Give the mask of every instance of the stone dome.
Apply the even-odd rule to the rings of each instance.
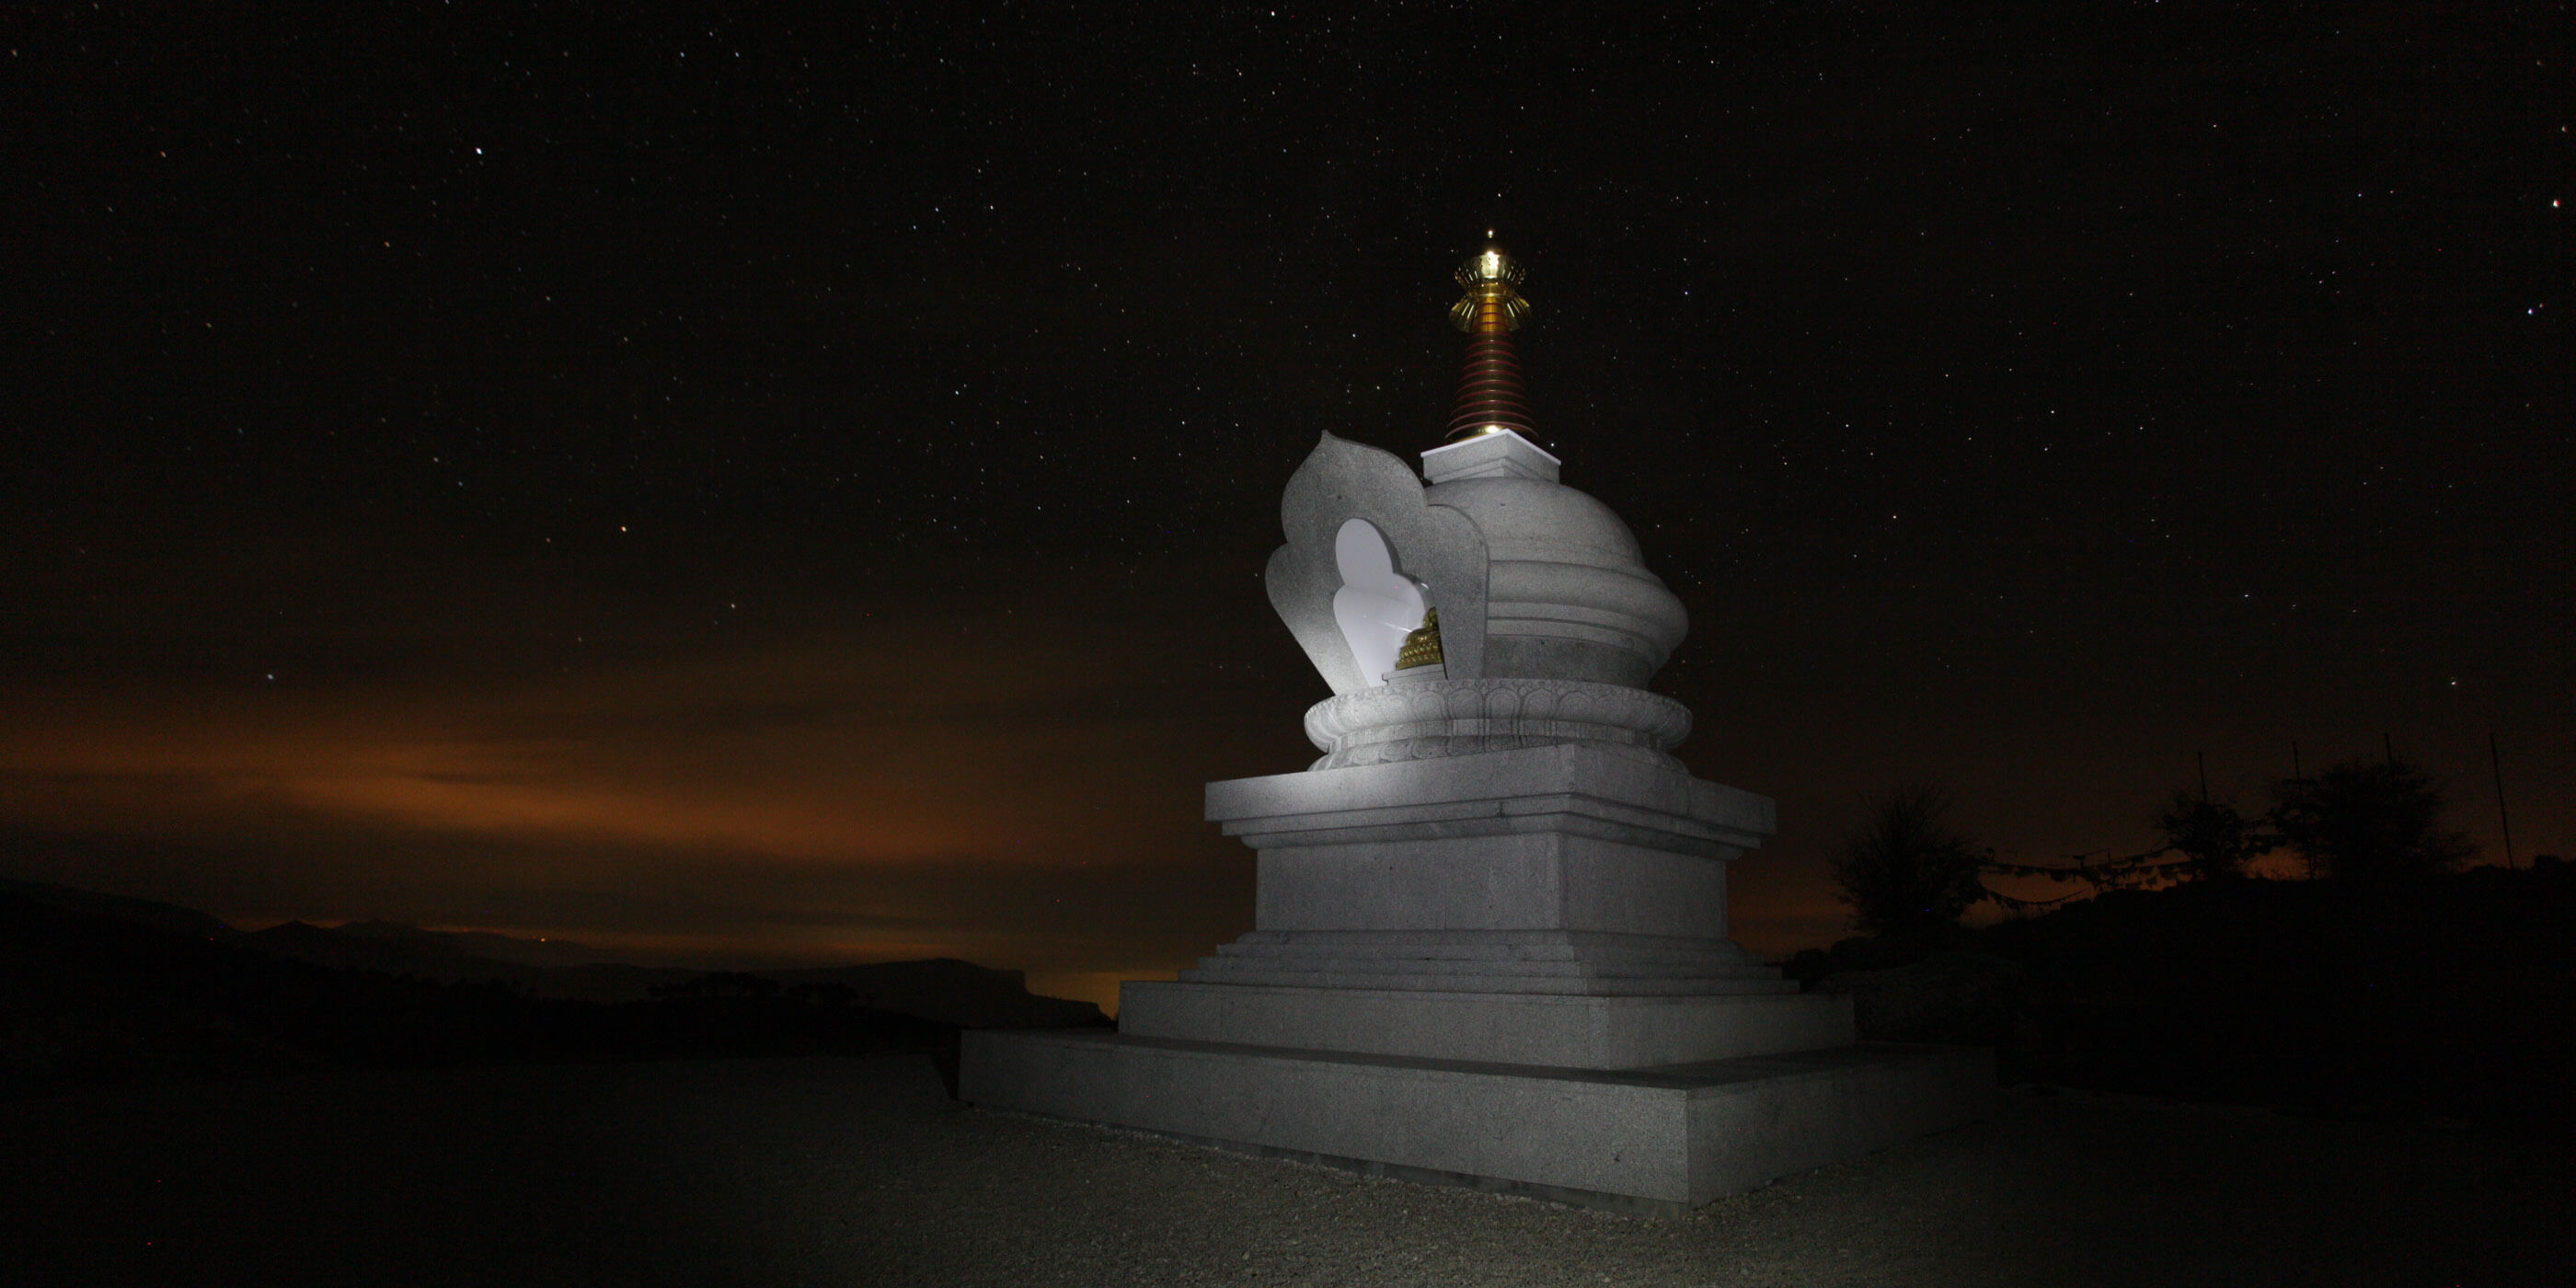
[[[1426,488],[1424,501],[1463,513],[1481,529],[1489,551],[1484,675],[1490,678],[1570,679],[1642,688],[1687,633],[1687,611],[1661,580],[1645,567],[1634,534],[1607,505],[1579,490],[1542,479],[1509,475],[1450,479]]]

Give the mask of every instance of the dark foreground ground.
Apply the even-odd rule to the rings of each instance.
[[[0,1103],[0,1284],[358,1285],[962,1284],[1735,1285],[2563,1284],[2570,1281],[2569,1172],[2562,1141],[2422,1122],[2344,1122],[2091,1097],[2011,1095],[1998,1119],[1724,1200],[1683,1221],[1640,1219],[1398,1182],[963,1107],[947,1100],[925,1056],[340,1072]]]

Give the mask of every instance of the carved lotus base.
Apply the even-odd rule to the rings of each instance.
[[[1326,770],[1567,743],[1607,743],[1643,749],[1679,767],[1666,753],[1689,734],[1692,717],[1679,702],[1641,689],[1577,680],[1524,678],[1406,681],[1337,696],[1309,708],[1304,723],[1308,738],[1326,754],[1310,768]]]

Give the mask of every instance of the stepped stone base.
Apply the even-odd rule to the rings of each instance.
[[[1738,946],[1724,939],[1560,931],[1256,931],[1224,946],[1179,977],[1185,982],[1346,988],[1597,995],[1758,994],[1796,991],[1774,968],[1757,964]]]
[[[1994,1091],[1991,1053],[1979,1048],[1881,1044],[1625,1070],[1585,1069],[1328,1052],[1078,1031],[969,1031],[963,1035],[960,1097],[974,1104],[1161,1133],[1209,1144],[1348,1166],[1417,1181],[1452,1183],[1638,1213],[1672,1215],[1794,1172],[1848,1159],[1991,1114]]]
[[[1744,1057],[1849,1045],[1857,1039],[1848,997],[1773,992],[1741,995],[1596,996],[1198,984],[1126,983],[1121,993],[1121,1034],[1386,1056],[1448,1059],[1590,1069],[1619,1069]]]
[[[1208,816],[1259,852],[1254,931],[1212,953],[1176,982],[1125,984],[1118,1032],[968,1032],[961,1055],[960,1096],[972,1102],[1367,1168],[1383,1174],[1500,1188],[1634,1211],[1676,1212],[1784,1174],[1874,1150],[1985,1114],[1992,1095],[1992,1056],[1984,1050],[1858,1046],[1848,998],[1801,993],[1726,937],[1726,866],[1774,830],[1770,800],[1694,778],[1651,745],[1587,741],[1441,755],[1208,784]],[[1447,705],[1473,698],[1486,719],[1505,691],[1452,682],[1430,694]],[[1408,733],[1408,756],[1430,747]]]

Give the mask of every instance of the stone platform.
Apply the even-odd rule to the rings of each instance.
[[[1117,1032],[971,1032],[964,1037],[960,1097],[975,1103],[1358,1167],[1380,1174],[1501,1189],[1628,1211],[1674,1213],[1791,1172],[1862,1154],[1985,1115],[1992,1101],[1992,1053],[1975,1049],[1858,1044],[1848,997],[1804,994],[1726,937],[1726,866],[1773,830],[1770,800],[1698,779],[1652,747],[1587,741],[1445,754],[1209,784],[1208,815],[1259,853],[1254,929],[1169,982],[1124,985]]]
[[[1995,1095],[1991,1053],[1979,1048],[1875,1044],[1618,1070],[1320,1051],[1079,1031],[970,1031],[964,1034],[959,1095],[969,1103],[1159,1133],[1211,1145],[1343,1166],[1414,1181],[1455,1184],[1641,1214],[1675,1216],[1727,1194],[1988,1115]]]
[[[1704,996],[1596,996],[1384,988],[1265,987],[1239,984],[1130,983],[1122,987],[1120,1032],[1136,1036],[1303,1048],[1367,1055],[1453,1059],[1592,1069],[1622,1069],[1848,1045],[1857,1039],[1848,997],[1783,993],[1775,980],[1769,993]]]

